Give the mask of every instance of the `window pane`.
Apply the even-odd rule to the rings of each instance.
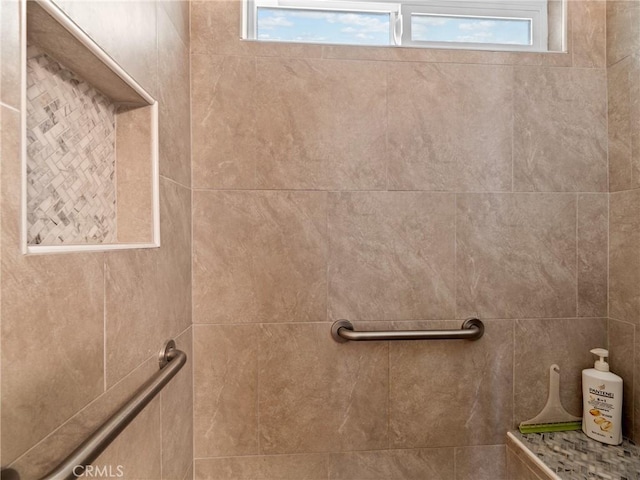
[[[257,39],[271,41],[304,42],[366,45],[390,45],[390,13],[384,13],[315,11],[311,10],[258,7],[257,16]]]
[[[517,19],[493,17],[450,16],[444,15],[422,14],[413,14],[411,18],[411,41],[470,43],[517,45],[531,45],[531,19]]]

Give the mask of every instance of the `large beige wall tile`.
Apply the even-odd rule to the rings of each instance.
[[[157,266],[157,276],[155,280],[157,291],[154,299],[158,304],[158,316],[156,320],[154,330],[159,331],[155,342],[162,342],[161,334],[167,338],[183,331],[191,324],[192,311],[191,260],[191,191],[187,188],[161,177],[160,184],[161,248],[156,252]]]
[[[258,42],[241,40],[241,26],[242,0],[196,0],[191,2],[191,51],[195,54],[213,54],[251,56],[271,56],[302,57],[307,58],[320,57],[322,50],[322,45]]]
[[[606,41],[607,51],[607,64],[612,65],[629,55],[637,54],[640,47],[640,3],[636,0],[609,0],[606,2],[607,16],[606,20],[607,22],[606,29],[607,37]]]
[[[194,381],[194,454],[196,458],[213,456],[258,454],[258,352],[260,327],[252,325],[200,325],[194,327],[193,377]],[[196,463],[196,477],[200,466]]]
[[[276,453],[321,452],[387,448],[388,369],[388,345],[384,342],[361,344],[336,343],[329,335],[330,325],[325,323],[307,324],[263,324],[260,340],[260,386],[259,397],[260,425],[260,447],[262,453],[272,454]]]
[[[408,189],[458,191],[500,191],[511,190],[513,87],[513,71],[512,67],[473,65],[402,63],[391,63],[388,68],[389,188],[403,190]]]
[[[160,398],[161,404],[162,480],[181,480],[191,467],[194,456],[193,451],[193,364],[194,360],[192,348],[192,329],[190,328],[175,339],[177,347],[185,352],[187,356],[187,362],[182,369],[163,390]]]
[[[567,410],[574,415],[580,416],[582,412],[581,373],[583,369],[592,367],[594,359],[589,350],[607,345],[607,323],[605,319],[580,319],[525,319],[516,321],[515,330],[514,404],[515,408],[515,424],[527,420],[538,414],[544,406],[547,398],[549,381],[549,369],[552,364],[557,364],[560,368],[560,392],[562,403]]]
[[[606,66],[606,0],[582,0],[574,1],[567,1],[568,15],[571,23],[573,66],[575,67],[602,68]]]
[[[453,318],[455,305],[454,287],[455,195],[444,193],[410,192],[344,192],[330,194],[329,211],[329,233],[331,249],[329,255],[329,315],[331,319],[346,318],[356,320],[391,320],[441,318]]]
[[[188,46],[190,42],[190,0],[159,0],[157,3],[158,7],[164,10],[170,20],[183,41]]]
[[[190,63],[188,43],[184,43],[164,9],[159,8],[157,13],[158,17],[158,59],[160,70],[158,85],[159,109],[159,138],[160,160],[160,174],[172,179],[183,185],[189,186],[191,181],[190,164],[191,160],[190,97]],[[188,2],[163,2],[177,4]]]
[[[246,479],[259,480],[328,480],[328,454],[299,454],[297,455],[279,455],[257,456],[231,457],[196,459],[195,464],[195,480],[242,480]]]
[[[608,321],[608,348],[610,357],[609,360],[611,371],[623,378],[623,436],[633,438],[634,432],[634,384],[635,386],[634,369],[635,325],[610,319]]]
[[[373,62],[348,62],[332,60],[258,58],[256,91],[258,152],[257,161],[257,181],[260,188],[301,189],[383,189],[386,185],[387,146],[386,141],[386,74],[384,66]]]
[[[91,254],[52,256],[23,256],[20,250],[20,197],[19,113],[2,106],[1,166],[2,244],[1,278],[2,314],[2,389],[2,460],[4,465],[11,462],[103,391],[103,339],[102,312],[104,287],[102,254]]]
[[[110,252],[105,255],[105,295],[104,314],[106,374],[106,383],[109,387],[118,381],[152,354],[158,351],[166,337],[157,324],[160,313],[158,303],[160,297],[157,287],[158,274],[155,250],[129,250],[117,252]]]
[[[395,450],[388,450],[369,452],[356,452],[336,453],[331,455],[329,476],[329,480],[386,480],[390,479],[419,480],[425,479],[434,480],[454,480],[454,462],[453,449],[447,448],[438,448],[436,449]]]
[[[112,478],[122,471],[122,480],[156,480],[161,478],[161,417],[160,398],[155,398],[145,408],[112,443],[91,465],[99,468],[106,469],[107,475],[97,475],[98,478],[107,479]],[[143,448],[132,448],[132,446],[138,446]]]
[[[633,429],[632,438],[636,440],[640,438],[640,401],[636,400],[640,398],[640,380],[635,381],[640,378],[640,335],[635,335],[635,353],[634,378],[634,390],[633,394],[634,398],[633,411]]]
[[[562,191],[607,192],[607,166],[606,143],[607,139],[606,72],[602,69],[577,69],[530,67],[516,67],[515,72],[515,87],[519,93],[514,98],[514,191]]]
[[[603,194],[578,194],[577,226],[578,270],[577,269],[578,293],[577,315],[583,317],[606,317],[608,311],[607,302],[608,272],[608,194]]]
[[[0,5],[0,101],[15,108],[19,108],[20,100],[20,48],[19,44],[20,40],[20,25],[19,8],[20,2],[17,0],[3,0]]]
[[[75,0],[55,0],[56,4],[66,12],[68,16],[90,36],[115,60],[153,96],[157,95],[158,66],[157,43],[156,2],[147,0],[79,2]]]
[[[43,440],[12,464],[12,468],[16,469],[24,480],[39,479],[53,468],[75,448],[117,409],[150,377],[158,370],[157,356],[154,355],[112,387],[74,415]],[[149,435],[157,436],[161,433],[154,426],[148,429]]]
[[[512,379],[513,357],[513,331],[511,320],[486,320],[485,325],[485,334],[480,340],[472,342],[461,341],[437,342],[391,342],[389,348],[389,414],[390,446],[395,448],[457,446],[487,444],[499,444],[512,424],[513,412],[513,390]],[[460,327],[460,321],[433,321],[398,325],[403,329],[456,329]]]
[[[614,319],[626,321],[635,325],[640,325],[640,217],[638,213],[640,209],[640,190],[617,192],[610,195],[609,230],[609,316]]]
[[[107,384],[111,385],[153,353],[157,352],[165,340],[183,331],[190,325],[191,315],[190,294],[191,290],[190,245],[190,193],[188,189],[162,177],[160,184],[161,236],[162,246],[158,249],[119,251],[106,254],[105,277],[106,281],[105,328],[106,334]]]
[[[193,287],[194,323],[284,322],[293,321],[326,321],[326,192],[226,192],[196,191],[194,197],[193,213],[194,231]]]
[[[524,459],[525,454],[521,451],[517,452],[511,448],[507,448],[507,478],[510,480],[545,480],[549,477],[545,476],[544,477],[540,476],[531,469]]]
[[[457,203],[457,317],[462,318],[477,315],[483,318],[515,318],[519,316],[574,316],[576,312],[576,196],[569,194],[460,194]]]
[[[506,463],[506,449],[505,445],[491,445],[488,446],[459,447],[455,449],[455,454],[456,480],[507,480]]]
[[[195,100],[192,104],[193,134],[193,186],[197,188],[255,188],[257,147],[255,114],[256,108],[255,73],[255,58],[192,55],[192,95]]]
[[[634,54],[607,68],[608,80],[608,100],[609,142],[608,146],[609,160],[609,183],[611,191],[617,191],[640,187],[640,56]]]

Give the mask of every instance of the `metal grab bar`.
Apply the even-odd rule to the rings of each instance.
[[[341,343],[349,341],[371,341],[394,340],[423,340],[446,339],[459,339],[476,340],[482,337],[484,333],[484,325],[482,321],[476,318],[470,318],[465,321],[459,330],[408,330],[386,331],[355,331],[352,323],[347,320],[339,320],[333,323],[331,330],[331,334],[334,340]]]
[[[90,436],[56,467],[41,479],[43,480],[72,480],[83,475],[86,467],[91,464],[165,386],[187,362],[187,355],[182,351],[177,349],[174,340],[169,340],[159,354],[160,369],[147,382],[143,384],[129,400],[116,412],[110,417]]]

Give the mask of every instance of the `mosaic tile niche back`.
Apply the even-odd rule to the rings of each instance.
[[[116,164],[115,159],[116,123],[116,107],[111,100],[34,45],[29,45],[27,53],[27,242],[31,245],[91,244],[112,243],[116,241]]]

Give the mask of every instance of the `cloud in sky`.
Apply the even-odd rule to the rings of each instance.
[[[308,10],[282,9],[273,8],[258,8],[258,38],[274,40],[331,43],[362,44],[373,45],[389,45],[390,15],[385,13],[351,12],[327,12]]]

